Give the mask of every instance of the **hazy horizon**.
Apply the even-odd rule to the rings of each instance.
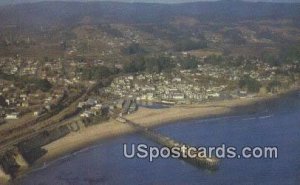
[[[165,3],[169,4],[176,3],[182,3],[195,2],[199,2],[220,1],[218,0],[0,0],[0,5],[12,4],[25,3],[30,3],[46,1],[56,1],[83,2],[90,2],[97,1],[102,2],[100,1],[113,2],[119,2],[136,3],[140,2],[141,3]],[[277,2],[284,3],[300,3],[300,0],[242,0],[240,1],[255,2],[270,2],[279,3]]]

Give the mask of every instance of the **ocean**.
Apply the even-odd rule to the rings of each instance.
[[[255,184],[270,185],[299,185],[300,179],[300,97],[295,95],[291,98],[276,103],[276,107],[273,109],[253,114],[211,118],[209,119],[196,119],[188,121],[182,121],[156,128],[157,131],[169,137],[193,146],[219,146],[223,144],[227,146],[234,146],[240,149],[245,146],[276,146],[278,149],[278,159],[221,159],[220,165],[217,171],[211,171],[196,167],[182,160],[174,159],[170,158],[166,159],[159,158],[150,163],[147,159],[126,159],[123,155],[123,144],[146,144],[150,146],[160,146],[138,134],[134,134],[106,141],[82,150],[51,163],[46,166],[31,173],[22,178],[18,184],[23,185],[121,185],[125,184],[132,185],[195,185],[202,184],[225,185],[251,185]]]

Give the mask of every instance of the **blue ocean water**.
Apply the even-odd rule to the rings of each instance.
[[[20,185],[119,185],[123,184],[134,185],[196,185],[200,184],[231,185],[252,185],[256,184],[269,185],[299,185],[300,179],[300,104],[283,103],[278,105],[278,109],[263,114],[245,115],[229,117],[225,117],[179,122],[158,128],[156,129],[165,135],[193,146],[219,146],[223,144],[240,148],[244,146],[278,146],[278,159],[225,159],[221,160],[220,167],[217,171],[213,172],[198,168],[178,159],[157,159],[153,162],[149,162],[145,159],[126,159],[123,155],[123,143],[130,144],[146,143],[151,146],[158,146],[157,144],[144,138],[138,134],[135,134],[111,140],[78,152],[55,162],[45,168],[29,174],[21,179]]]

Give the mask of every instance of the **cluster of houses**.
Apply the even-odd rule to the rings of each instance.
[[[108,114],[109,110],[109,106],[104,105],[100,103],[100,101],[96,98],[89,98],[89,99],[83,102],[79,102],[77,108],[81,110],[80,117],[83,118],[88,118],[96,116],[102,116]]]
[[[187,104],[208,101],[212,99],[225,99],[252,96],[256,94],[251,94],[244,89],[239,89],[239,82],[243,76],[247,75],[256,80],[262,84],[267,84],[272,81],[278,80],[283,84],[291,85],[291,78],[296,82],[300,79],[299,75],[292,72],[297,71],[299,64],[284,64],[280,67],[272,66],[267,63],[254,59],[246,59],[235,66],[235,59],[229,65],[218,65],[207,62],[203,62],[201,58],[196,68],[192,69],[182,69],[179,62],[177,67],[173,72],[151,73],[139,73],[132,75],[127,75],[116,77],[109,87],[105,88],[105,92],[113,95],[122,99],[135,99],[138,101],[146,101]],[[11,79],[0,78],[0,125],[4,120],[17,119],[25,113],[31,112],[36,117],[40,116],[50,111],[52,107],[63,96],[65,88],[68,90],[73,89],[74,93],[94,82],[85,83],[82,79],[82,72],[78,71],[78,68],[84,68],[88,66],[93,66],[106,65],[102,60],[91,60],[81,61],[57,59],[46,59],[42,62],[36,59],[32,59],[19,57],[0,57],[1,74],[5,72],[5,75],[22,77],[23,76],[49,80],[53,86],[50,92],[45,92],[33,90],[29,87],[19,86]],[[80,117],[89,117],[102,114],[104,106],[95,99],[91,98],[85,102],[81,102],[79,106],[83,111]],[[127,39],[139,43],[141,38],[137,37],[129,30],[125,32]],[[127,110],[122,112],[133,112],[136,108],[136,102],[130,101],[131,103],[124,104]],[[115,45],[112,39],[110,44],[113,48]]]
[[[19,119],[23,115],[29,113],[36,117],[40,116],[50,111],[51,109],[64,94],[65,89],[77,89],[81,86],[87,85],[80,80],[80,74],[76,73],[76,68],[84,64],[73,61],[66,62],[59,58],[54,60],[46,59],[43,62],[37,59],[25,58],[17,56],[19,57],[0,57],[1,75],[4,77],[0,79],[0,101],[0,112],[1,112],[0,119],[0,125],[4,120]],[[26,84],[21,84],[19,81],[15,80],[24,77],[34,79],[47,79],[52,85],[50,92],[44,92],[40,90],[31,88],[30,83]],[[68,66],[63,66],[67,63]]]
[[[247,90],[239,88],[239,82],[243,76],[249,76],[263,84],[267,84],[273,80],[280,79],[282,83],[288,83],[289,76],[282,76],[282,70],[288,71],[297,67],[294,65],[288,64],[280,68],[271,66],[258,60],[250,60],[236,67],[229,66],[225,66],[203,63],[198,65],[197,69],[187,70],[180,70],[169,73],[156,73],[152,74],[146,73],[140,73],[133,75],[122,76],[115,78],[110,87],[106,88],[106,92],[122,98],[127,97],[135,98],[140,101],[149,101],[175,103],[185,104],[188,103],[195,103],[204,101],[208,101],[212,99],[226,99],[244,97],[252,97],[257,95],[255,94],[247,92]]]
[[[100,26],[91,26],[93,25],[79,27],[78,29],[82,30],[82,36],[84,41],[76,39],[73,39],[68,42],[68,46],[65,52],[70,56],[77,56],[83,53],[96,53],[100,55],[102,59],[108,59],[121,60],[125,60],[122,52],[122,48],[126,47],[133,43],[139,43],[148,44],[150,36],[152,39],[154,38],[149,35],[141,32],[137,30],[130,26],[120,25],[115,25],[111,24],[109,27],[98,25]],[[98,45],[102,48],[93,47],[89,47],[88,45]],[[89,33],[91,31],[93,31],[93,36],[91,37]],[[82,44],[85,42],[89,44]],[[85,31],[88,30],[88,32]]]
[[[209,96],[216,97],[221,96],[217,93],[226,87],[221,88],[213,87],[206,93],[205,89],[199,85],[194,85],[189,83],[188,81],[181,77],[176,77],[174,73],[170,76],[171,75],[163,73],[157,74],[139,74],[135,76],[131,75],[116,78],[112,83],[110,87],[106,88],[106,92],[124,98],[128,97],[135,98],[139,101],[155,101],[183,103],[187,103],[191,101],[202,101],[209,98]]]
[[[13,119],[17,119],[22,115],[22,111],[24,111],[29,108],[29,105],[35,102],[31,101],[35,98],[33,94],[29,94],[16,87],[12,84],[2,80],[0,80],[0,125],[4,119],[8,120]]]
[[[19,119],[23,114],[28,114],[33,111],[32,115],[37,117],[42,115],[50,111],[52,107],[58,103],[63,97],[65,93],[63,90],[54,90],[50,92],[35,92],[31,93],[16,87],[12,84],[9,86],[7,86],[7,82],[0,81],[0,87],[4,87],[0,91],[0,110],[1,114],[0,116],[2,119],[9,120]]]
[[[116,113],[127,114],[133,113],[134,112],[138,110],[138,105],[137,100],[133,98],[119,99],[115,101],[108,102],[104,103],[106,104],[100,103],[100,97],[90,97],[90,98],[83,102],[79,102],[78,106],[77,107],[80,111],[80,112],[79,116],[84,119],[85,118],[92,118],[96,116],[100,117],[103,116],[107,116],[108,114],[112,115],[116,115]]]
[[[1,57],[0,62],[1,72],[7,74],[5,75],[10,75],[23,76],[41,79],[46,79],[55,85],[56,84],[61,86],[72,85],[80,83],[80,74],[76,72],[76,69],[84,67],[88,65],[92,65],[94,66],[103,64],[103,61],[99,60],[90,61],[86,62],[80,62],[73,60],[65,60],[60,58],[54,59],[45,59],[41,60],[29,58],[15,57]]]

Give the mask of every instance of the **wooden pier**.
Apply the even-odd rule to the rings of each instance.
[[[118,117],[117,120],[122,123],[127,124],[133,127],[142,134],[146,137],[159,144],[169,148],[170,149],[175,148],[173,147],[181,148],[183,147],[190,148],[190,146],[186,144],[179,142],[178,142],[155,131],[146,127],[144,127],[138,124],[126,119],[122,117]],[[198,167],[203,168],[214,171],[218,169],[219,161],[217,158],[213,157],[202,157],[200,153],[198,156],[198,152],[194,153],[195,157],[188,157],[188,156],[187,153],[183,153],[188,151],[186,150],[180,150],[180,154],[181,158],[182,159]],[[183,157],[183,156],[187,156],[187,157]]]

